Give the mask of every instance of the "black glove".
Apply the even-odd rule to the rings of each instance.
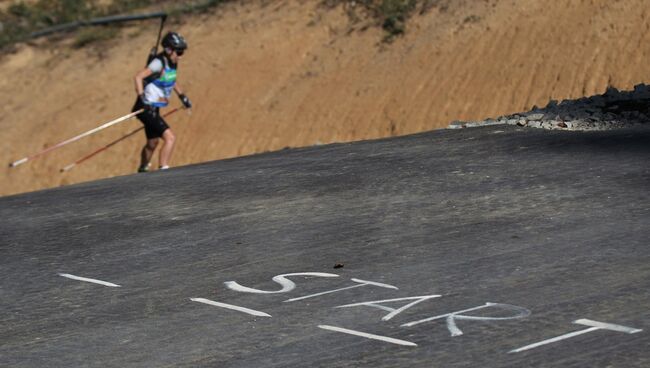
[[[153,106],[147,103],[144,94],[140,94],[138,97],[140,101],[140,102],[143,106],[144,109],[150,111],[154,109]]]
[[[138,98],[143,106],[144,112],[149,114],[155,117],[157,116],[158,110],[157,108],[150,104],[146,103],[145,96],[144,94],[140,94]]]
[[[180,94],[179,97],[185,108],[192,108],[192,105],[188,97],[184,94]]]

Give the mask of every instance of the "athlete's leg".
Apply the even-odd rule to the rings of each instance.
[[[141,160],[140,169],[146,169],[149,164],[153,156],[155,150],[158,144],[159,140],[158,138],[151,138],[153,139],[148,139],[141,152]]]
[[[164,140],[163,146],[160,152],[159,163],[160,167],[169,167],[169,161],[171,157],[173,151],[175,140],[175,136],[171,129],[166,129],[162,136],[163,142]]]

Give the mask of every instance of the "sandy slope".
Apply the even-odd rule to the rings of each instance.
[[[351,26],[342,9],[327,10],[317,6],[318,1],[291,1],[277,0],[261,6],[257,1],[228,5],[213,14],[200,15],[173,26],[190,40],[191,48],[182,65],[180,80],[196,107],[191,115],[180,113],[168,119],[179,139],[173,162],[175,166],[290,147],[400,135],[443,127],[454,119],[471,120],[527,110],[534,105],[545,105],[549,99],[565,99],[602,93],[608,84],[625,90],[650,78],[646,56],[650,50],[648,14],[650,3],[642,0],[611,1],[591,0],[446,1],[449,6],[436,8],[411,20],[407,35],[389,46],[378,44],[383,32],[360,23]],[[0,140],[0,155],[6,164],[128,112],[134,99],[131,76],[140,68],[156,31],[153,22],[142,29],[135,27],[124,29],[121,39],[108,44],[104,50],[70,50],[68,40],[58,41],[48,48],[40,44],[20,47],[19,52],[0,58]],[[58,173],[61,167],[139,126],[138,121],[131,121],[59,150],[43,158],[12,169],[0,168],[0,195],[4,195],[130,173],[136,168],[143,136],[129,139],[65,174]]]

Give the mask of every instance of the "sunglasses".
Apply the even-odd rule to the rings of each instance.
[[[182,56],[184,54],[184,50],[175,50],[175,51],[178,56]]]

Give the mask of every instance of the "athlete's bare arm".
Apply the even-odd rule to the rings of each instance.
[[[183,92],[178,83],[178,81],[176,81],[176,84],[174,86],[174,90],[177,94],[178,96],[183,95]]]
[[[144,68],[144,69],[137,73],[134,78],[135,86],[137,95],[139,96],[143,94],[144,92],[144,85],[143,80],[150,76],[150,75],[154,73],[148,68]]]

